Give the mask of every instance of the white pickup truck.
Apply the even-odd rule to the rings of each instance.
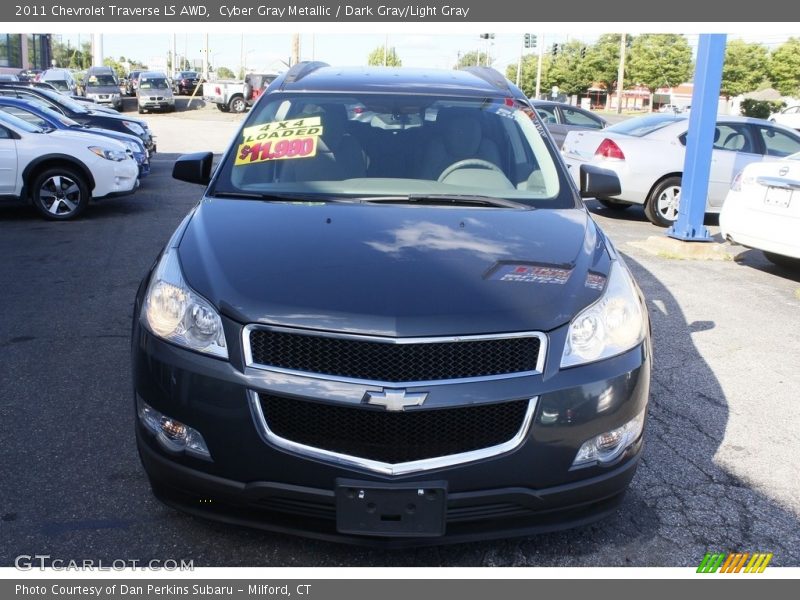
[[[207,102],[214,103],[220,111],[239,113],[245,112],[255,101],[263,91],[277,76],[276,74],[247,74],[244,81],[227,81],[207,82],[203,83],[203,99]]]

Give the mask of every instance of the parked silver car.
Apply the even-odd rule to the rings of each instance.
[[[165,74],[161,72],[149,71],[141,72],[138,79],[137,98],[138,110],[139,114],[152,110],[171,112],[175,110],[175,100],[170,83]]]

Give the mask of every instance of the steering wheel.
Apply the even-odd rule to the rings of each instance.
[[[455,162],[445,169],[440,175],[437,180],[437,182],[443,182],[452,172],[469,167],[477,167],[498,172],[505,177],[504,173],[498,166],[491,162],[486,160],[474,158],[470,158]]]

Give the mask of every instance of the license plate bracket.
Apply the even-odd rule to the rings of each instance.
[[[766,192],[764,201],[765,205],[778,208],[788,208],[792,199],[793,191],[789,189],[772,187],[768,187]]]
[[[446,523],[447,484],[443,481],[436,481],[411,484],[392,484],[341,479],[337,479],[335,488],[337,529],[340,533],[392,537],[436,537],[444,535]]]

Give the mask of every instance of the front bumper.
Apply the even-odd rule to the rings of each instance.
[[[139,108],[145,110],[153,110],[151,109],[165,110],[175,105],[175,101],[174,98],[165,98],[161,100],[146,100],[140,99],[138,103]]]
[[[137,313],[134,323],[133,354],[135,396],[158,410],[200,431],[208,445],[213,461],[168,453],[137,421],[137,438],[141,459],[157,496],[168,504],[194,514],[231,523],[351,543],[386,546],[423,545],[530,534],[578,526],[597,520],[612,512],[634,475],[642,443],[641,437],[610,465],[570,468],[578,449],[587,439],[617,427],[646,410],[649,388],[651,353],[649,341],[622,355],[594,364],[564,370],[545,368],[544,374],[509,379],[426,387],[430,402],[453,406],[463,404],[466,398],[497,402],[529,397],[538,397],[534,420],[522,443],[512,451],[466,463],[404,475],[390,475],[314,458],[268,444],[261,436],[247,400],[251,391],[328,400],[363,396],[362,390],[344,383],[326,387],[308,378],[260,371],[243,366],[240,349],[234,342],[230,348],[231,362],[211,358],[162,342],[140,326]],[[446,531],[445,536],[403,538],[345,534],[336,529],[335,487],[343,479],[386,484],[423,485],[432,481],[447,482]],[[566,332],[564,328],[550,333],[548,364],[557,364]],[[240,326],[225,319],[227,340],[236,340]]]
[[[133,158],[111,164],[99,163],[100,169],[94,169],[95,177],[95,187],[93,191],[93,198],[95,199],[124,196],[135,192],[139,184],[139,166]],[[106,159],[98,159],[99,162]]]

